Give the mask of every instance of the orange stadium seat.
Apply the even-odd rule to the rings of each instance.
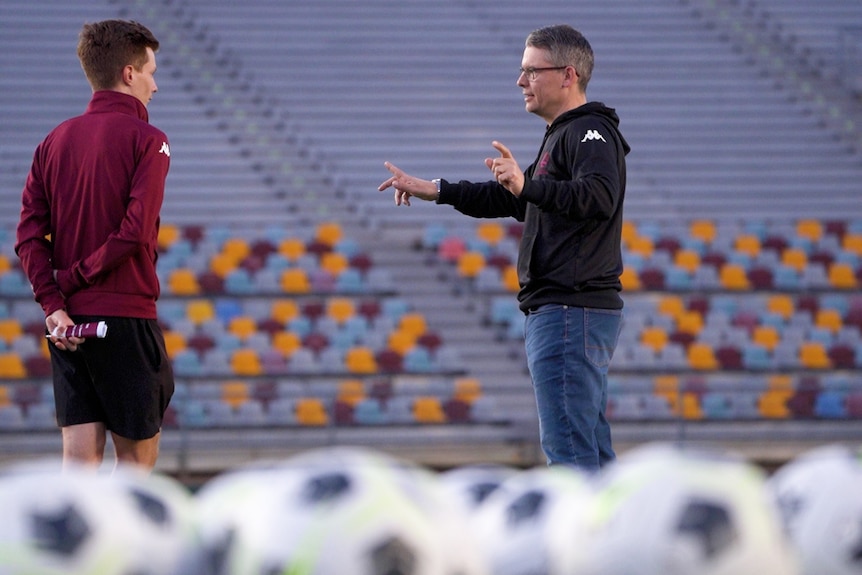
[[[0,353],[0,378],[17,379],[21,379],[27,377],[27,372],[24,363],[19,355],[14,352],[7,352],[3,353]]]
[[[270,313],[273,319],[284,325],[297,318],[300,314],[300,310],[298,305],[295,300],[283,298],[273,301]]]
[[[364,346],[355,346],[346,351],[344,360],[345,366],[350,373],[368,374],[377,372],[378,368],[374,353],[370,347]]]
[[[755,257],[760,253],[761,247],[760,239],[756,235],[750,234],[741,234],[735,238],[734,245],[734,249],[738,252],[743,253],[751,257]]]
[[[181,333],[169,330],[164,330],[164,337],[166,348],[169,358],[173,359],[178,353],[187,349],[185,336]]]
[[[714,242],[717,232],[716,227],[714,222],[710,220],[695,220],[690,223],[689,232],[691,237],[702,241],[706,244],[709,245]]]
[[[485,257],[481,252],[475,251],[467,251],[460,255],[457,260],[457,269],[459,276],[467,278],[475,278],[485,266]]]
[[[259,355],[255,350],[247,348],[241,348],[234,351],[231,355],[230,365],[234,374],[245,376],[254,376],[262,374],[263,370]]]
[[[279,243],[278,248],[278,253],[282,255],[293,263],[306,254],[305,242],[298,238],[286,238]]]
[[[201,288],[198,281],[197,275],[193,270],[186,268],[176,268],[170,272],[168,279],[168,283],[167,287],[171,294],[181,296],[197,295],[201,293]]]
[[[782,294],[768,296],[766,308],[768,312],[777,314],[787,321],[795,312],[795,304],[793,299],[791,296]]]
[[[520,290],[520,287],[517,269],[515,265],[508,265],[503,269],[502,277],[503,287],[510,292],[516,292]]]
[[[832,287],[839,289],[854,289],[858,287],[858,283],[854,268],[850,264],[837,262],[834,262],[828,266],[828,278]]]
[[[638,237],[638,233],[637,226],[633,221],[629,220],[624,220],[622,225],[621,238],[623,246],[628,248],[633,240]]]
[[[322,222],[316,227],[315,234],[315,240],[324,244],[330,247],[334,247],[342,238],[343,234],[341,226],[338,222]]]
[[[759,325],[754,327],[751,337],[753,343],[757,344],[772,352],[777,346],[781,339],[779,331],[773,326]]]
[[[340,324],[342,324],[355,315],[356,312],[353,300],[349,298],[339,297],[328,298],[326,305],[326,316]]]
[[[426,321],[424,315],[418,312],[407,312],[401,316],[398,323],[398,327],[406,332],[418,338],[420,336],[426,331],[427,327]]]
[[[272,347],[284,356],[289,358],[298,349],[302,347],[302,342],[300,336],[294,332],[286,331],[274,333],[272,340]]]
[[[703,412],[700,399],[698,395],[694,393],[687,392],[682,394],[681,401],[681,414],[684,419],[694,420],[703,419]]]
[[[322,254],[320,260],[320,268],[332,274],[336,277],[349,267],[349,259],[344,253],[334,252],[327,252]]]
[[[8,345],[23,335],[24,332],[21,324],[16,318],[7,318],[3,319],[0,319],[0,339]]]
[[[693,273],[700,267],[701,263],[700,255],[697,251],[688,249],[679,249],[674,256],[674,264],[690,273]]]
[[[252,335],[257,332],[257,322],[252,317],[244,315],[239,315],[231,318],[228,323],[228,332],[238,337],[242,341],[246,340]]]
[[[164,250],[169,247],[181,237],[181,233],[179,228],[177,225],[164,222],[160,224],[157,242],[160,249]]]
[[[719,365],[713,349],[709,344],[700,342],[693,342],[688,350],[688,358],[689,364],[692,369],[705,371],[718,369]]]
[[[300,425],[309,426],[326,426],[329,422],[329,416],[322,401],[318,398],[302,397],[304,398],[298,398],[295,405],[295,409],[297,421]]]
[[[623,270],[620,279],[623,289],[627,291],[640,291],[642,287],[638,273],[635,268],[626,266]]]
[[[198,299],[189,302],[186,309],[187,317],[193,324],[200,325],[215,318],[216,315],[214,307],[211,301],[206,299]]]
[[[418,423],[446,423],[446,416],[439,398],[432,396],[420,396],[415,398],[412,407],[414,417]]]
[[[823,225],[819,220],[805,219],[797,222],[796,229],[796,233],[800,238],[804,238],[814,242],[820,241],[823,235]]]
[[[781,255],[781,263],[796,270],[798,272],[804,271],[808,264],[808,259],[805,251],[799,248],[786,248]]]
[[[339,382],[336,397],[337,400],[348,404],[354,406],[367,397],[363,383],[361,380],[352,379]]]
[[[814,323],[816,327],[829,330],[832,334],[836,334],[843,326],[843,321],[840,310],[835,309],[818,309],[814,318]]]
[[[804,342],[800,345],[799,352],[799,359],[800,363],[804,368],[813,369],[827,369],[831,368],[831,362],[825,346],[819,342]]]
[[[310,279],[304,269],[298,268],[290,268],[283,271],[281,277],[281,288],[287,293],[293,293],[297,294],[308,293],[311,291]]]
[[[484,221],[477,224],[476,232],[476,236],[481,240],[492,246],[497,245],[505,236],[506,232],[502,224],[496,221]]]
[[[685,305],[681,297],[674,295],[667,295],[662,297],[657,304],[656,308],[659,313],[666,315],[675,319],[685,311]]]
[[[654,250],[654,245],[651,238],[644,236],[637,236],[630,241],[629,247],[629,251],[640,255],[646,258],[652,257]]]
[[[471,405],[475,400],[483,395],[482,387],[478,379],[469,377],[462,377],[464,378],[459,378],[454,381],[454,387],[453,398],[464,402]]]
[[[751,288],[745,268],[738,264],[726,263],[721,268],[719,272],[719,280],[722,286],[726,289],[736,291],[747,290]]]
[[[640,338],[640,342],[650,348],[656,353],[660,352],[668,342],[669,338],[667,333],[663,328],[656,326],[651,326],[643,329]]]
[[[251,394],[248,383],[244,381],[226,381],[221,386],[221,400],[225,403],[229,405],[234,409],[238,408],[239,406],[249,400]]]

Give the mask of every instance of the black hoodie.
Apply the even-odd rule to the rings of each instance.
[[[520,308],[524,311],[549,303],[608,309],[622,309],[620,276],[622,272],[621,237],[626,179],[625,155],[631,150],[618,128],[619,119],[614,110],[599,102],[590,102],[559,116],[547,128],[543,142],[535,161],[525,171],[525,183],[520,197],[516,197],[495,181],[482,183],[442,181],[439,203],[450,204],[466,215],[483,218],[512,217],[525,223],[519,251],[518,266]]]

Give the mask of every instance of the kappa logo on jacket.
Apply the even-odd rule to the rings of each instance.
[[[168,157],[170,157],[170,150],[169,146],[167,142],[163,142],[163,143],[159,152],[164,154]]]
[[[606,142],[605,138],[596,130],[589,129],[586,133],[584,137],[581,141],[581,143],[588,141],[599,140]]]

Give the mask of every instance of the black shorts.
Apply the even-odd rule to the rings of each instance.
[[[107,336],[103,338],[89,338],[73,352],[60,350],[50,344],[57,423],[62,427],[93,422],[103,422],[108,430],[122,437],[133,440],[141,440],[153,437],[160,431],[164,414],[174,390],[174,378],[171,364],[166,351],[163,334],[156,320],[116,317],[73,316],[73,321],[80,323],[103,320],[107,323]]]

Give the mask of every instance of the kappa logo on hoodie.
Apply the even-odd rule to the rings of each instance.
[[[170,157],[170,150],[169,146],[167,142],[163,142],[163,143],[159,152],[164,154],[168,157]]]
[[[605,138],[596,130],[589,129],[586,133],[584,137],[581,141],[581,143],[588,141],[599,140],[606,142]]]

